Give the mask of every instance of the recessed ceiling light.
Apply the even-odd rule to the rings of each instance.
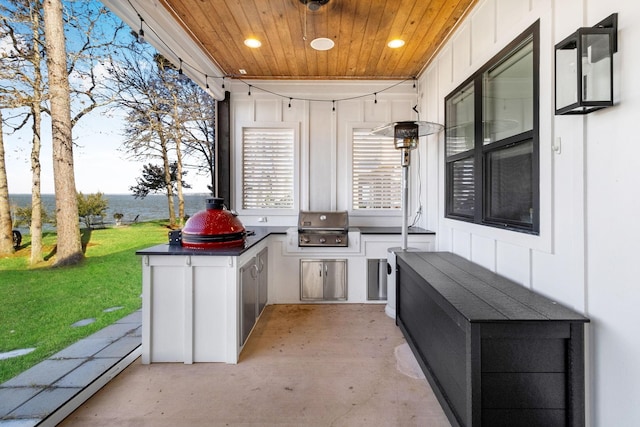
[[[240,74],[246,75],[247,73],[248,72],[244,69],[239,69]]]
[[[251,48],[257,48],[261,46],[261,42],[258,40],[254,38],[249,38],[244,41],[244,43],[245,45]]]
[[[400,39],[395,39],[388,42],[388,47],[393,48],[399,48],[405,45],[405,41]]]
[[[316,50],[325,51],[323,50],[328,50],[334,47],[334,41],[328,38],[316,38],[310,42],[311,47]]]
[[[329,2],[329,0],[300,0],[300,2],[306,5],[309,10],[313,12],[318,11],[321,7]]]

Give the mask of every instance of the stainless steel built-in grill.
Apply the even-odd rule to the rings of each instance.
[[[298,246],[303,247],[348,247],[348,213],[345,211],[301,211],[299,215],[298,230]]]

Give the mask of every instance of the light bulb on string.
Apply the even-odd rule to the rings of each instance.
[[[138,43],[142,43],[141,44],[145,42],[145,36],[143,28],[143,24],[144,20],[140,15],[138,15],[140,19],[140,29],[138,33],[138,37],[137,39]]]

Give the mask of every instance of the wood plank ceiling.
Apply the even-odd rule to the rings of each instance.
[[[226,76],[251,79],[403,79],[415,77],[421,72],[457,23],[477,0],[331,0],[314,11],[304,4],[312,0],[160,0],[160,2],[206,51]],[[314,50],[309,43],[319,37],[329,38],[336,44],[332,49],[324,51]],[[243,42],[250,36],[263,42],[260,48],[248,48]],[[388,48],[387,43],[396,38],[404,39],[406,45],[397,49]],[[241,68],[247,74],[240,74]]]

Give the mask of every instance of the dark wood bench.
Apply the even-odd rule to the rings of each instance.
[[[584,324],[590,320],[576,312],[461,257],[450,253],[430,252],[398,252],[397,257],[397,321],[453,426],[518,426],[585,426],[584,390]]]

